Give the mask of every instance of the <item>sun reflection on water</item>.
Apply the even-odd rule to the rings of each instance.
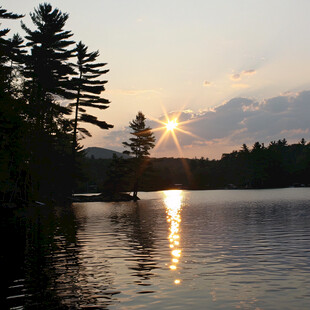
[[[169,245],[171,249],[171,263],[169,267],[172,270],[176,270],[182,253],[180,246],[180,235],[179,235],[181,219],[181,207],[183,198],[183,194],[182,190],[171,190],[169,191],[165,191],[163,192],[165,196],[164,200],[166,207],[167,221],[170,225],[169,231],[170,231],[168,238],[170,243]],[[178,278],[173,282],[176,284],[180,284],[180,280]]]

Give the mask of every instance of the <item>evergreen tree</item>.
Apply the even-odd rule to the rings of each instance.
[[[31,127],[31,134],[28,143],[30,156],[29,161],[33,190],[36,196],[50,198],[60,193],[65,194],[71,192],[72,180],[71,146],[73,126],[64,116],[71,113],[70,108],[60,104],[64,98],[69,99],[74,97],[70,88],[70,78],[75,71],[69,61],[73,54],[73,50],[68,48],[75,42],[68,39],[73,35],[70,31],[63,30],[69,15],[57,9],[53,9],[51,5],[45,3],[40,5],[30,16],[37,29],[32,30],[22,23],[22,28],[26,31],[27,46],[31,48],[30,54],[25,56],[25,66],[23,73],[25,78],[24,87],[24,92],[27,103],[27,120]],[[64,174],[64,162],[66,168]]]
[[[23,76],[22,77],[23,62],[26,51],[23,44],[24,42],[23,38],[18,34],[14,34],[12,38],[7,40],[8,52],[9,61],[8,63],[9,71],[8,80],[7,78],[8,84],[8,90],[15,98],[19,98],[22,96]]]
[[[0,18],[3,19],[18,19],[23,17],[25,15],[16,14],[11,12],[7,12],[7,10],[2,8],[2,6],[0,6]]]
[[[106,82],[96,79],[108,71],[101,68],[107,64],[95,62],[99,55],[98,51],[93,53],[88,53],[86,47],[80,42],[75,50],[71,46],[75,42],[71,40],[72,33],[64,29],[69,15],[53,8],[50,4],[45,3],[39,5],[30,16],[35,27],[34,31],[22,23],[22,28],[26,33],[26,42],[27,52],[23,49],[25,41],[17,34],[10,39],[5,38],[10,29],[0,30],[0,192],[6,201],[8,196],[13,197],[22,192],[19,187],[23,187],[25,200],[29,195],[36,200],[54,198],[59,194],[63,197],[72,191],[72,178],[75,174],[74,166],[77,148],[76,135],[78,131],[83,134],[91,135],[87,130],[78,127],[78,122],[86,122],[94,124],[104,129],[112,128],[112,126],[92,115],[87,114],[83,108],[88,107],[103,109],[108,107],[109,101],[100,97]],[[78,116],[73,122],[66,116],[71,114],[71,106],[65,104],[65,99],[76,100],[75,105]],[[11,19],[20,18],[24,15],[9,13],[0,7],[0,18]],[[75,66],[69,62],[76,54],[79,63]],[[72,147],[74,151],[74,157],[72,162]],[[78,73],[74,71],[76,66]],[[73,77],[79,73],[79,77]]]
[[[131,121],[129,126],[132,130],[131,134],[135,137],[129,139],[130,142],[123,142],[124,146],[130,149],[130,151],[124,151],[124,154],[131,155],[137,158],[144,158],[148,156],[150,151],[155,145],[155,138],[152,132],[150,127],[146,127],[145,118],[144,114],[140,110],[132,122]]]
[[[26,129],[25,123],[21,112],[22,100],[18,99],[13,89],[11,89],[12,73],[12,61],[14,61],[13,54],[17,52],[18,46],[20,42],[16,45],[16,37],[12,39],[7,39],[6,36],[10,30],[8,29],[2,29],[0,32],[0,200],[7,201],[11,201],[21,194],[22,174],[25,163],[25,159],[23,139]],[[12,13],[0,7],[0,19],[17,19],[24,16]]]
[[[10,29],[6,28],[0,30],[0,63],[2,64],[7,61],[8,57],[7,52],[7,39],[5,39],[5,36],[9,33]],[[0,6],[0,19],[18,19],[23,17],[24,15],[15,14],[10,12],[7,12],[7,10],[2,8],[2,6]]]
[[[125,147],[131,149],[128,151],[124,151],[125,154],[133,156],[133,183],[133,196],[136,201],[139,184],[139,180],[142,174],[144,169],[143,165],[145,161],[149,154],[149,152],[155,145],[155,137],[150,127],[146,127],[146,123],[145,122],[146,118],[142,112],[138,112],[135,119],[130,123],[129,127],[131,128],[133,137],[128,140],[131,142],[122,142]]]
[[[92,135],[84,128],[78,127],[78,122],[84,122],[93,124],[98,126],[102,129],[106,129],[113,128],[113,125],[108,124],[104,121],[100,121],[95,116],[87,114],[85,108],[89,107],[102,110],[108,108],[109,100],[100,97],[100,94],[105,90],[104,85],[108,81],[102,80],[98,80],[98,78],[109,71],[101,69],[107,64],[105,63],[94,63],[99,55],[99,51],[91,52],[87,52],[88,48],[80,41],[76,46],[76,50],[77,64],[75,66],[78,72],[78,78],[73,78],[76,94],[76,102],[70,105],[75,107],[74,127],[73,136],[73,148],[75,153],[77,145],[77,131],[88,136]]]
[[[72,93],[68,90],[69,86],[69,78],[74,72],[73,68],[68,61],[73,55],[73,50],[67,49],[75,42],[68,39],[74,34],[63,29],[68,18],[68,13],[63,13],[58,9],[53,9],[50,4],[44,3],[39,6],[34,12],[30,14],[32,21],[37,28],[36,30],[31,30],[22,22],[22,27],[27,34],[25,37],[28,41],[27,46],[31,47],[31,54],[26,56],[26,67],[23,73],[26,79],[25,84],[25,93],[37,124],[40,123],[41,127],[49,127],[54,118],[62,114],[70,114],[70,109],[60,105],[58,101],[59,97],[66,98],[73,98]]]
[[[9,33],[10,29],[6,28],[0,30],[0,84],[1,82],[0,88],[1,86],[0,91],[4,91],[8,88],[4,85],[8,80],[10,76],[10,68],[9,63],[11,59],[10,60],[10,55],[12,51],[10,44],[10,40],[5,38],[5,36]],[[25,15],[20,15],[9,12],[8,13],[6,9],[3,9],[0,5],[0,19],[18,19],[23,17]]]

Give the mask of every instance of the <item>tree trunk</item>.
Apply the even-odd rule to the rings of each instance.
[[[136,201],[138,200],[138,195],[137,197],[138,189],[138,179],[136,179],[134,184],[133,193],[133,200]]]
[[[78,114],[79,105],[80,95],[81,88],[80,86],[80,82],[82,77],[82,73],[80,71],[79,83],[77,95],[76,102],[75,116],[74,123],[73,139],[72,150],[73,160],[75,160],[75,155],[77,144],[77,132]]]

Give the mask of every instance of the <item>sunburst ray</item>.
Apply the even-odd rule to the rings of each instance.
[[[163,135],[161,136],[156,145],[154,149],[154,152],[158,147],[159,149],[160,144],[161,145],[168,133],[168,131],[165,131]]]
[[[205,140],[181,126],[197,121],[196,119],[191,119],[183,121],[179,121],[179,117],[181,116],[183,109],[179,110],[178,112],[170,113],[170,118],[164,106],[162,106],[164,117],[163,119],[151,118],[154,121],[161,125],[163,125],[152,130],[155,132],[160,131],[164,131],[157,143],[154,149],[155,150],[159,148],[167,137],[171,134],[171,136],[178,151],[181,158],[183,155],[182,148],[177,137],[176,131],[188,135],[196,139]]]
[[[169,117],[169,116],[164,107],[162,107],[164,113],[165,121],[153,118],[151,119],[161,125],[163,125],[159,127],[152,130],[155,131],[160,131],[165,130],[158,141],[154,149],[154,151],[160,147],[165,140],[169,134],[172,138],[177,149],[182,162],[183,167],[187,177],[189,184],[194,184],[192,174],[191,174],[189,165],[187,161],[183,155],[182,148],[178,139],[176,132],[179,132],[200,140],[204,140],[198,136],[183,128],[182,127],[183,125],[188,124],[196,120],[188,120],[180,122],[178,120],[182,112],[182,109],[179,113],[174,113],[173,117]]]
[[[203,138],[199,137],[199,136],[192,133],[188,131],[178,127],[175,128],[175,129],[181,132],[191,136],[198,139],[203,140]],[[182,124],[181,122],[180,124]]]

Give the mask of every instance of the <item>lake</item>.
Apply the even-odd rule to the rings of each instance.
[[[266,190],[166,191],[162,192],[140,193],[138,202],[107,203],[78,203],[65,207],[36,207],[24,209],[2,211],[1,222],[1,309],[205,309],[310,309],[310,187]]]

